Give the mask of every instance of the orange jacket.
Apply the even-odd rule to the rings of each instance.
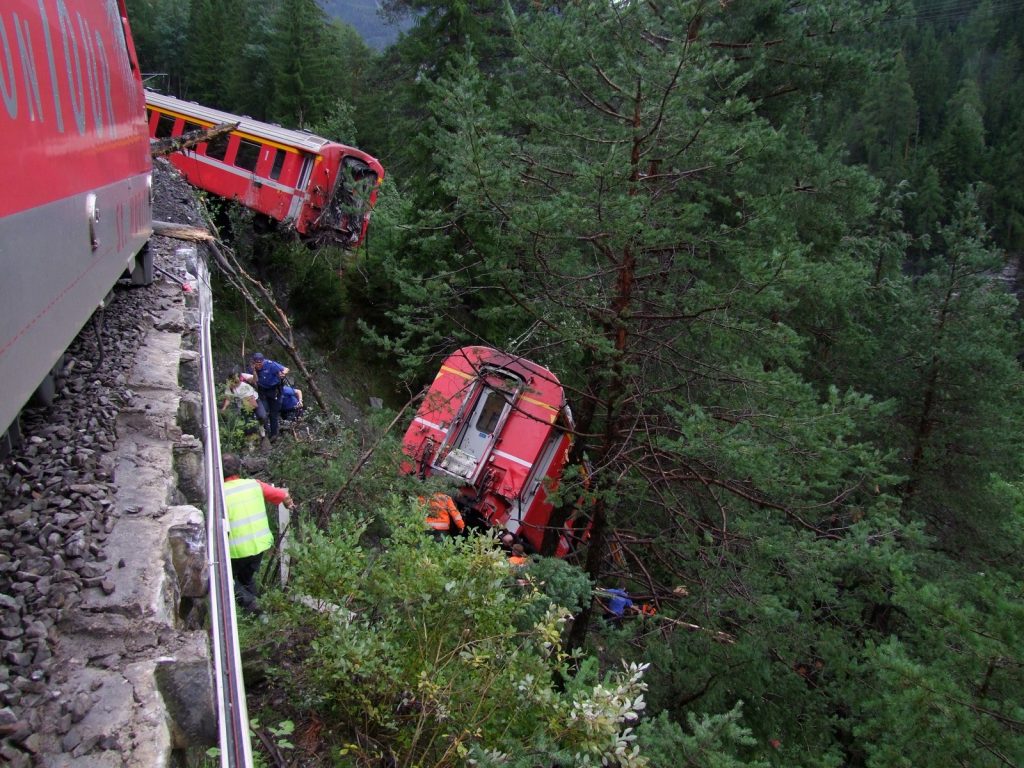
[[[426,518],[427,525],[437,531],[448,532],[453,524],[460,531],[464,530],[465,523],[453,500],[449,495],[439,492],[432,495],[429,504],[429,512]],[[427,505],[427,501],[423,497],[419,497],[420,504]]]

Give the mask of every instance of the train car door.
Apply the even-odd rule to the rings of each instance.
[[[485,388],[471,417],[469,425],[463,434],[458,446],[462,450],[480,459],[493,438],[497,425],[508,406],[503,392],[489,388]]]
[[[519,392],[519,382],[514,379],[491,375],[482,385],[468,418],[451,445],[451,449],[440,465],[448,471],[468,479],[474,476],[506,419]]]

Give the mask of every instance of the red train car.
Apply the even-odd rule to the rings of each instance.
[[[150,136],[154,138],[167,138],[225,123],[238,123],[237,129],[217,139],[171,155],[170,160],[192,185],[234,201],[292,227],[305,238],[352,247],[363,243],[384,171],[379,161],[363,151],[302,131],[290,130],[146,90]]]
[[[5,267],[0,285],[0,378],[5,384],[0,404],[0,435],[15,424],[19,412],[35,391],[52,395],[52,374],[72,340],[126,271],[136,284],[152,281],[152,259],[144,247],[151,232],[151,166],[142,85],[123,0],[5,0],[0,6],[0,140],[5,156],[0,168],[0,263]]]
[[[441,475],[465,484],[461,499],[486,525],[507,528],[539,552],[552,510],[549,494],[556,488],[568,457],[574,425],[561,383],[551,371],[535,363],[482,345],[459,349],[444,361],[402,441],[407,459],[402,468],[421,477]],[[563,556],[571,550],[571,530],[563,531],[557,554]]]

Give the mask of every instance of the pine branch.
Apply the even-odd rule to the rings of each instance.
[[[157,140],[151,143],[150,151],[153,158],[163,157],[172,153],[192,148],[203,142],[208,142],[223,135],[227,134],[238,128],[239,123],[222,123],[203,130],[191,131],[176,137],[169,137]]]

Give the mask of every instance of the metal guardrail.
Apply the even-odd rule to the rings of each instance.
[[[205,444],[205,483],[207,503],[207,547],[214,686],[219,728],[220,765],[226,768],[251,768],[253,761],[246,697],[242,672],[233,586],[233,578],[228,547],[228,530],[221,463],[220,438],[217,417],[217,386],[214,373],[211,343],[212,297],[206,264],[196,256],[186,258],[191,273],[196,276],[195,294],[198,300],[200,319],[200,376]]]

